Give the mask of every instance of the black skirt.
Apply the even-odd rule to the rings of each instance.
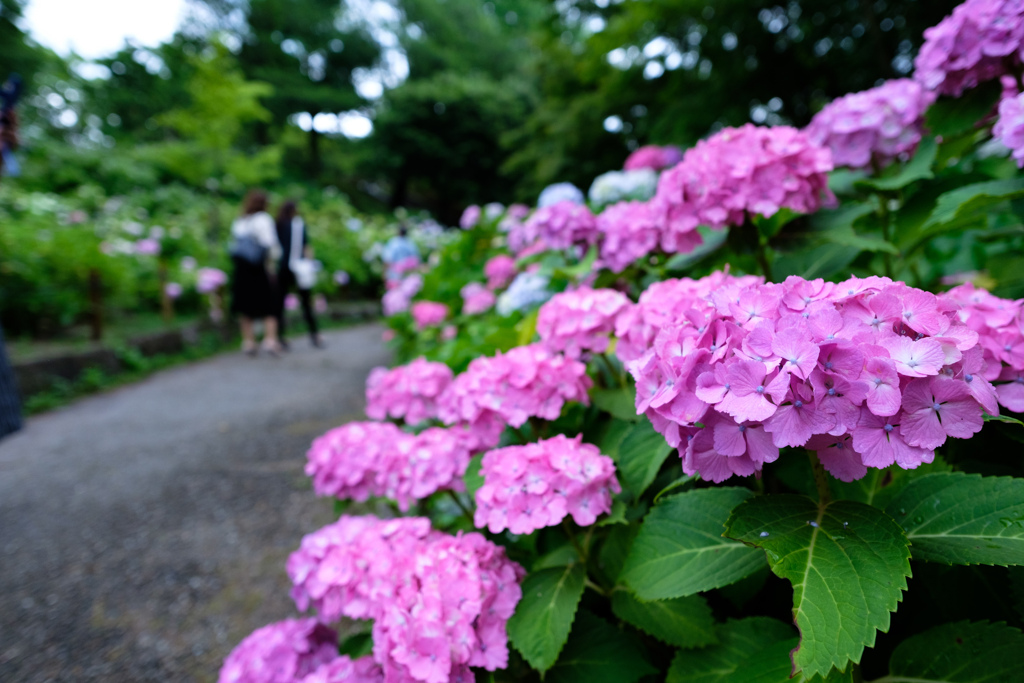
[[[243,260],[234,258],[234,275],[232,285],[232,302],[231,309],[233,313],[250,318],[274,317],[276,314],[277,294],[263,265],[255,265]]]

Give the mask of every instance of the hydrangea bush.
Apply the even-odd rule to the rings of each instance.
[[[891,82],[828,104],[805,131],[784,126],[725,128],[684,151],[641,148],[625,165],[661,173],[654,197],[586,205],[581,191],[564,184],[549,188],[532,213],[520,207],[474,209],[436,262],[392,288],[388,331],[399,364],[372,372],[367,382],[367,421],[344,424],[314,441],[306,465],[316,493],[335,498],[339,521],[306,536],[287,562],[296,608],[316,616],[259,629],[226,660],[221,681],[416,681],[695,682],[1014,681],[1024,649],[1024,450],[1024,288],[1020,275],[1019,99],[999,79],[1019,74],[1023,5],[1013,1],[971,0],[927,34],[914,79]]]

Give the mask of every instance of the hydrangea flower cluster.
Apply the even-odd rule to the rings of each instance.
[[[411,313],[416,325],[417,329],[421,330],[439,325],[447,318],[449,311],[448,305],[442,303],[429,301],[420,301],[413,304],[411,309]]]
[[[593,182],[588,192],[588,197],[592,203],[601,206],[624,200],[636,200],[645,201],[653,197],[657,187],[658,173],[648,168],[641,169],[622,171],[610,171],[598,176]]]
[[[984,408],[995,408],[965,377],[975,372],[977,333],[957,320],[951,302],[886,278],[853,279],[837,284],[793,277],[780,284],[698,288],[683,318],[661,329],[647,353],[626,365],[637,381],[637,411],[646,413],[657,430],[683,451],[684,471],[718,482],[731,476],[753,474],[778,457],[780,447],[805,447],[817,451],[822,464],[836,477],[848,482],[864,476],[867,467],[883,468],[895,463],[908,470],[930,461],[948,437],[967,438],[982,429]]]
[[[486,311],[493,307],[496,301],[496,297],[494,293],[482,284],[474,282],[466,285],[460,290],[463,301],[462,313],[465,315],[475,315]]]
[[[329,663],[322,665],[316,670],[300,680],[298,683],[385,683],[384,674],[380,666],[375,662],[371,656],[366,656],[353,660],[346,656],[340,656]]]
[[[484,455],[481,470],[485,482],[476,493],[477,508],[474,523],[479,528],[487,527],[494,534],[506,529],[515,534],[527,534],[544,527],[558,524],[569,514],[579,526],[590,526],[599,515],[611,510],[612,494],[620,491],[612,459],[601,454],[596,446],[582,442],[581,436],[571,439],[562,434],[552,438],[520,446],[511,446],[490,451]]]
[[[1013,156],[1019,167],[1024,168],[1024,93],[1012,97],[1008,97],[1001,100],[998,110],[998,119],[993,129],[993,134],[1004,145],[1011,150]]]
[[[934,93],[925,89],[920,83],[910,79],[895,79],[875,88],[838,98],[825,106],[812,120],[805,130],[812,143],[831,149],[834,165],[858,169],[870,167],[874,161],[880,168],[886,166],[902,154],[914,152],[921,139],[924,114],[935,98]]]
[[[500,254],[489,259],[485,264],[484,269],[484,273],[488,280],[487,287],[492,290],[500,289],[512,281],[515,276],[517,271],[515,261],[511,256]]]
[[[453,537],[431,530],[429,520],[422,518],[383,519],[342,516],[337,522],[303,538],[301,546],[288,560],[288,573],[294,585],[292,595],[301,610],[313,605],[327,622],[344,617],[373,620],[374,658],[383,668],[385,680],[396,683],[474,681],[471,666],[493,671],[507,666],[508,654],[506,624],[521,596],[519,582],[526,572],[505,557],[504,550],[475,532]]]
[[[955,288],[941,296],[957,304],[957,317],[979,335],[979,350],[969,357],[966,353],[962,373],[974,396],[990,414],[997,414],[995,401],[1015,413],[1024,413],[1024,300],[1013,301],[999,298],[968,283]]]
[[[572,203],[581,205],[585,203],[585,198],[583,192],[572,183],[564,182],[560,182],[548,186],[540,193],[537,204],[538,208],[543,208],[564,201],[568,201]]]
[[[228,277],[222,270],[208,267],[204,267],[197,270],[197,291],[202,294],[206,294],[214,291],[228,282]]]
[[[314,489],[317,495],[364,501],[371,496],[381,496],[395,500],[401,510],[406,511],[412,502],[425,498],[439,490],[464,490],[462,479],[471,457],[472,442],[462,430],[432,427],[416,435],[406,433],[390,422],[350,422],[315,439],[307,455],[306,474],[312,477]]]
[[[827,173],[833,169],[830,150],[814,145],[805,133],[787,126],[761,127],[748,124],[739,128],[726,128],[688,150],[680,163],[661,175],[654,203],[663,219],[662,248],[667,252],[687,253],[701,243],[695,228],[701,224],[716,228],[742,224],[750,213],[770,217],[783,207],[799,213],[813,213],[826,201],[835,201],[828,187]]]
[[[553,352],[563,352],[571,358],[579,358],[584,351],[603,353],[609,345],[609,336],[614,330],[618,317],[633,304],[623,293],[609,289],[592,289],[587,286],[557,294],[540,308],[536,328],[537,333],[545,346]]]
[[[683,153],[678,147],[670,146],[647,145],[639,148],[630,154],[624,164],[624,170],[650,169],[655,171],[659,171],[679,163],[683,157]]]
[[[423,278],[418,272],[404,278],[395,285],[390,287],[383,297],[382,302],[384,316],[391,316],[408,310],[412,299],[423,287]]]
[[[366,384],[366,415],[374,420],[403,419],[411,425],[437,417],[437,399],[454,377],[448,366],[442,363],[428,361],[421,357],[405,365],[389,369],[381,367],[374,368],[369,374]]]
[[[595,218],[587,206],[566,200],[540,208],[531,215],[524,224],[524,231],[529,234],[535,234],[553,249],[568,249],[578,244],[594,244],[598,237]]]
[[[624,363],[638,358],[653,346],[654,339],[661,328],[685,318],[692,305],[693,299],[700,297],[703,293],[721,288],[733,289],[762,283],[764,279],[757,276],[732,276],[726,271],[717,271],[701,280],[696,281],[689,278],[669,279],[653,283],[641,294],[637,303],[622,313],[616,321],[615,335],[617,339],[616,354]]]
[[[297,683],[323,665],[328,665],[338,658],[337,643],[337,632],[313,618],[287,620],[270,624],[258,629],[241,641],[225,660],[218,677],[218,683]]]
[[[597,229],[602,237],[600,252],[602,265],[617,273],[621,272],[638,259],[646,256],[657,248],[661,236],[660,223],[650,204],[636,201],[616,203],[608,207],[597,216]]]
[[[482,214],[481,209],[478,205],[470,205],[465,209],[460,218],[460,227],[464,230],[470,229],[476,226],[480,220]]]
[[[495,356],[475,358],[469,365],[466,371],[456,377],[439,399],[439,416],[447,424],[486,425],[496,423],[520,427],[532,416],[554,421],[559,415],[565,402],[570,401],[588,402],[587,390],[592,386],[583,363],[552,352],[540,343],[515,347],[504,353],[498,352]]]
[[[552,292],[548,289],[549,279],[539,273],[531,272],[524,272],[517,275],[507,290],[499,296],[496,305],[497,312],[506,317],[515,311],[521,311],[548,300],[552,296]]]
[[[1024,54],[1024,8],[1019,0],[966,0],[938,24],[924,31],[924,40],[915,62],[914,78],[928,89],[945,95],[958,96],[968,89],[1011,72],[1011,66],[1020,65]]]

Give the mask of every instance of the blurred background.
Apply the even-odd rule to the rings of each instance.
[[[30,357],[50,342],[121,341],[218,308],[203,269],[228,270],[226,235],[247,187],[268,187],[275,202],[292,196],[302,200],[317,255],[330,275],[316,285],[322,307],[337,299],[378,299],[381,289],[380,245],[405,223],[427,253],[468,204],[533,202],[543,186],[564,180],[585,188],[602,172],[619,168],[630,151],[648,143],[687,146],[719,128],[748,122],[802,126],[832,98],[910,73],[923,30],[951,12],[954,0],[651,1],[574,0],[127,0],[0,0],[0,79],[17,72],[25,82],[20,104],[20,176],[0,179],[0,320],[16,360]]]

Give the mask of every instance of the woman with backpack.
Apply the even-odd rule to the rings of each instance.
[[[251,190],[244,199],[242,215],[234,221],[231,231],[233,240],[230,251],[234,267],[234,275],[232,285],[232,311],[239,316],[243,340],[242,348],[245,353],[255,356],[258,350],[255,338],[253,323],[254,319],[262,319],[264,324],[263,350],[277,357],[281,352],[276,314],[277,292],[277,264],[282,254],[273,218],[267,213],[267,194],[261,190]]]

